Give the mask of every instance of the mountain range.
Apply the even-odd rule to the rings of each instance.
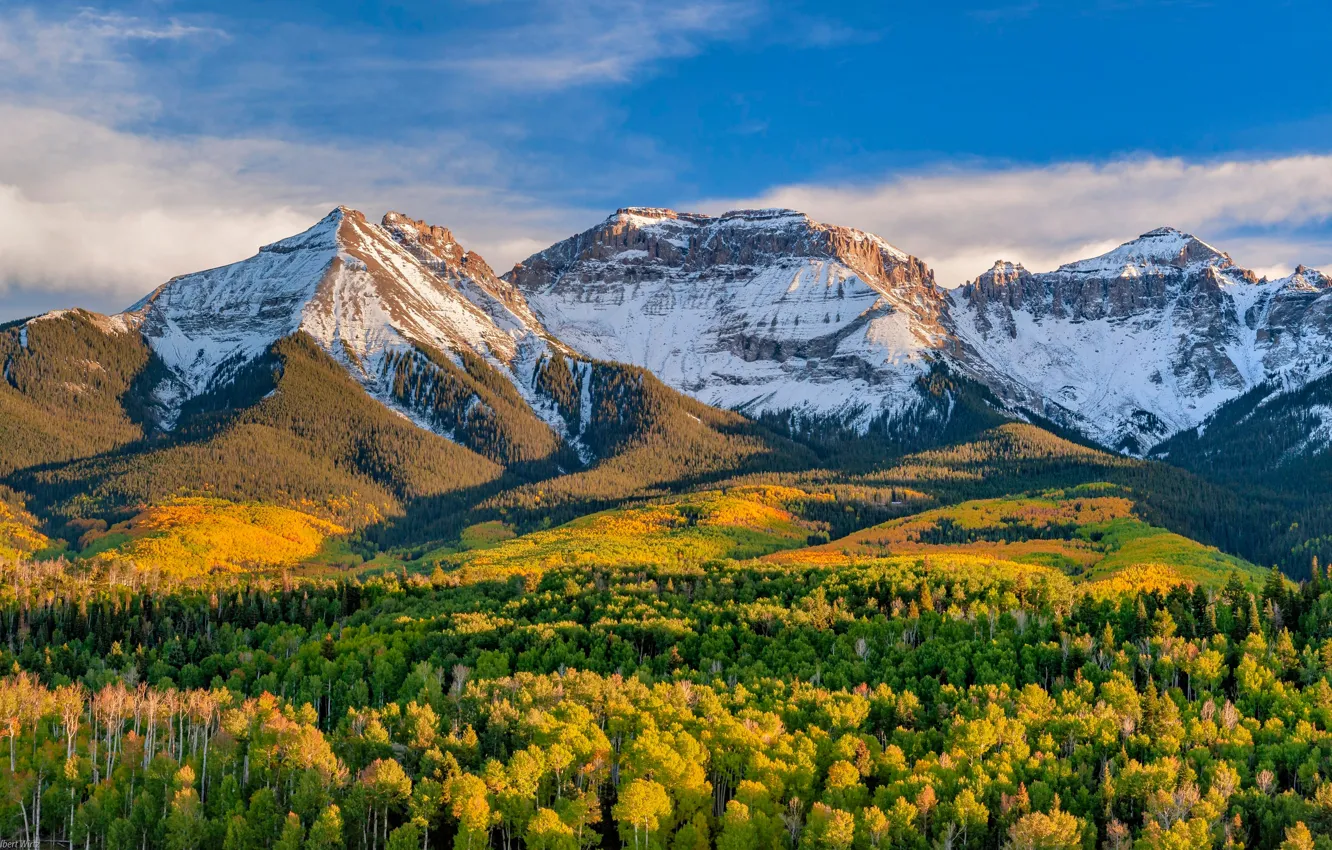
[[[1293,472],[1332,482],[1321,460],[1332,433],[1331,278],[1303,266],[1280,280],[1263,279],[1200,239],[1170,228],[1155,229],[1100,256],[1039,273],[1003,260],[957,289],[942,288],[926,264],[872,233],[817,222],[792,210],[740,210],[715,216],[631,207],[526,259],[501,276],[444,228],[390,212],[377,224],[342,206],[302,233],[263,247],[248,260],[171,279],[119,316],[64,310],[1,327],[0,479],[68,538],[180,491],[203,487],[234,496],[329,504],[336,494],[356,494],[339,518],[366,530],[395,515],[397,535],[444,535],[455,513],[480,510],[556,516],[717,477],[827,466],[941,444],[1006,420],[1022,420],[1119,455],[1163,460],[1229,486],[1244,476],[1287,494]]]
[[[1327,374],[1331,279],[1304,266],[1283,280],[1262,280],[1198,238],[1167,228],[1151,231],[1103,255],[1038,274],[1004,260],[956,290],[942,289],[924,264],[869,233],[820,224],[789,210],[740,211],[713,218],[661,210],[630,209],[521,263],[508,275],[555,334],[586,354],[645,366],[674,387],[715,405],[752,413],[788,412],[846,420],[863,430],[918,403],[912,387],[921,375],[941,363],[989,388],[1010,415],[1042,417],[1116,450],[1142,456],[1171,436],[1196,428],[1219,408],[1258,387],[1287,392]]]

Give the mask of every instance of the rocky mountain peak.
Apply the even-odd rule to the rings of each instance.
[[[1115,274],[1130,274],[1166,268],[1182,269],[1197,265],[1211,265],[1225,268],[1233,265],[1229,256],[1192,235],[1171,227],[1162,227],[1147,232],[1100,256],[1062,265],[1059,270],[1067,273],[1096,275]]]
[[[976,283],[1002,286],[1027,276],[1031,274],[1022,264],[1000,259],[995,261],[992,267],[977,277]]]
[[[1280,288],[1285,291],[1321,292],[1332,287],[1332,277],[1316,269],[1300,264],[1291,275],[1276,281]]]
[[[625,207],[616,210],[603,224],[609,224],[616,222],[638,227],[645,227],[668,221],[702,222],[708,220],[709,216],[699,213],[681,212],[666,208],[650,207]]]
[[[490,279],[497,277],[493,270],[480,255],[463,247],[449,228],[414,219],[401,213],[390,211],[382,217],[381,226],[394,240],[426,262],[439,263],[450,268],[464,269],[472,274]]]
[[[559,280],[574,266],[592,263],[609,264],[609,278],[598,269],[594,276],[600,282],[619,278],[630,279],[647,266],[674,268],[708,277],[722,275],[741,281],[756,268],[770,264],[815,259],[842,262],[867,280],[893,287],[918,286],[934,289],[934,275],[924,264],[875,235],[852,228],[816,222],[802,212],[782,208],[733,210],[716,216],[650,207],[623,207],[596,226],[521,262],[505,277],[530,294],[535,287]]]
[[[389,211],[383,217],[380,224],[402,245],[418,245],[429,250],[435,256],[452,258],[464,253],[457,243],[453,233],[446,227],[430,224],[423,220],[417,220],[396,211]]]
[[[336,250],[340,231],[344,220],[359,217],[363,222],[364,218],[359,212],[340,205],[332,210],[308,229],[292,236],[284,238],[260,247],[259,254],[289,254],[300,251],[309,250],[321,251]],[[154,297],[151,293],[147,298],[130,308],[131,312],[144,305]],[[177,280],[192,275],[183,275],[172,279]]]
[[[1020,308],[1030,298],[1033,282],[1031,273],[1020,264],[1004,260],[996,260],[992,267],[978,276],[974,282],[968,282],[960,290],[963,297],[973,306],[977,313],[977,321],[985,332],[991,328],[988,305],[993,302],[1000,304],[1009,310]],[[1016,332],[1010,317],[1005,326],[1011,334]]]
[[[739,209],[712,216],[650,207],[625,207],[591,228],[525,260],[504,277],[522,290],[552,334],[586,356],[646,366],[670,385],[709,403],[752,413],[783,411],[847,416],[862,424],[887,411],[913,405],[914,382],[948,338],[942,319],[947,300],[928,267],[877,236],[852,228],[820,223],[790,209]]]
[[[547,348],[547,336],[519,291],[499,280],[480,257],[465,250],[447,229],[391,212],[377,225],[356,210],[339,206],[303,233],[263,246],[255,256],[230,265],[174,278],[132,308],[130,314],[171,375],[158,390],[163,410],[176,411],[188,399],[224,384],[277,341],[299,331],[309,334],[332,357],[343,364],[374,395],[387,401],[386,364],[393,358],[424,346],[439,352],[471,352],[518,378],[509,366]]]
[[[1054,271],[1031,273],[1014,264],[998,263],[954,295],[949,316],[951,326],[975,358],[959,365],[986,382],[1001,398],[1082,431],[1105,445],[1140,454],[1170,435],[1194,427],[1222,405],[1276,376],[1322,374],[1331,365],[1320,346],[1332,333],[1332,281],[1307,267],[1277,281],[1262,281],[1251,271],[1238,267],[1225,252],[1180,229],[1165,227],[1152,230],[1099,256],[1062,265]]]

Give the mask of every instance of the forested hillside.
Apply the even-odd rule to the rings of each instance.
[[[779,491],[733,497],[768,509],[744,513],[732,502],[687,501],[655,521],[681,542],[653,546],[660,563],[564,559],[548,540],[549,568],[518,581],[441,566],[431,575],[286,585],[238,581],[168,594],[137,591],[121,581],[94,587],[50,566],[9,567],[0,626],[0,702],[9,758],[0,758],[0,826],[10,835],[110,848],[412,848],[421,847],[856,848],[1321,847],[1332,829],[1332,786],[1325,777],[1332,742],[1332,585],[1322,575],[1296,589],[1274,574],[1259,582],[1232,572],[1221,585],[1090,594],[1060,569],[969,552],[874,557],[830,565],[742,559],[755,551],[697,548],[751,526],[782,547],[803,529]]]
[[[371,545],[407,546],[455,538],[470,520],[469,510],[505,516],[521,527],[561,521],[631,498],[657,495],[720,476],[762,469],[798,469],[814,462],[810,451],[737,415],[708,407],[668,389],[643,369],[575,360],[578,385],[563,354],[549,357],[534,392],[569,422],[565,440],[540,421],[510,384],[476,356],[463,357],[461,367],[437,351],[389,360],[387,379],[405,410],[430,419],[453,439],[430,432],[370,397],[346,370],[303,333],[282,339],[227,384],[184,402],[171,429],[163,431],[156,399],[169,389],[151,352],[135,333],[92,314],[73,312],[0,331],[8,383],[0,387],[6,439],[0,449],[0,476],[42,518],[47,531],[77,547],[80,539],[172,498],[202,496],[265,502],[307,511],[353,529]]]
[[[473,452],[419,428],[370,399],[334,362],[301,336],[279,342],[268,357],[248,368],[226,394],[198,399],[173,432],[141,440],[121,450],[68,463],[34,467],[9,476],[13,487],[32,494],[34,509],[65,521],[114,521],[136,512],[138,505],[156,503],[178,495],[215,495],[230,499],[257,499],[290,504],[306,502],[326,507],[331,519],[362,527],[401,510],[404,501],[483,486],[501,475],[503,468]]]
[[[142,385],[152,378],[156,367],[151,351],[139,335],[103,316],[75,310],[25,323],[0,326],[0,358],[4,380],[0,382],[0,476],[35,465],[69,460],[115,450],[143,437],[146,405]]]

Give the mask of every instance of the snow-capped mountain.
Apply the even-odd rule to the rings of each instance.
[[[457,364],[464,353],[474,354],[509,379],[520,391],[529,392],[539,359],[554,345],[517,290],[497,277],[481,257],[462,248],[449,231],[390,212],[378,226],[358,212],[340,206],[304,233],[265,246],[253,257],[228,266],[178,277],[163,285],[127,312],[171,374],[157,389],[169,419],[186,400],[224,384],[277,340],[304,330],[379,399],[400,409],[406,399],[392,386],[405,358],[421,359],[424,351],[442,352]]]
[[[1074,428],[1106,445],[1139,455],[1173,434],[1199,426],[1219,407],[1260,385],[1297,386],[1329,371],[1330,282],[1326,276],[1302,267],[1290,277],[1269,281],[1235,265],[1229,256],[1195,237],[1170,228],[1153,230],[1099,257],[1067,264],[1052,272],[1034,273],[1004,261],[950,295],[949,320],[960,344],[959,366],[989,385],[1004,401]]]
[[[1332,370],[1330,279],[1303,266],[1287,278],[1268,281],[1236,265],[1226,253],[1172,227],[1151,231],[1103,255],[1037,274],[1002,260],[975,281],[951,293],[937,286],[926,265],[870,233],[819,223],[791,210],[747,210],[712,216],[631,207],[517,265],[505,278],[521,290],[545,326],[573,349],[591,357],[643,365],[673,386],[708,403],[752,413],[786,412],[813,418],[831,416],[863,430],[875,417],[899,415],[922,404],[918,379],[939,362],[986,385],[1013,413],[1040,415],[1120,450],[1140,455],[1172,435],[1198,426],[1220,407],[1256,387],[1297,387]]]
[[[915,404],[914,383],[951,339],[942,318],[948,302],[924,264],[870,233],[818,223],[792,210],[741,210],[714,217],[662,209],[626,208],[593,227],[525,260],[506,275],[524,294],[551,333],[585,356],[645,366],[668,384],[710,404],[752,414],[779,411],[814,416],[833,416],[859,425]]]
[[[448,230],[390,212],[376,225],[354,210],[339,207],[304,233],[267,245],[247,261],[172,279],[114,321],[117,327],[136,328],[166,368],[153,393],[163,426],[171,427],[189,400],[225,386],[281,339],[302,330],[381,402],[426,427],[504,463],[550,457],[562,439],[586,462],[593,457],[579,441],[594,380],[588,359],[642,366],[671,386],[713,406],[756,414],[783,414],[810,428],[828,420],[863,431],[876,421],[931,429],[950,414],[952,398],[929,397],[924,377],[939,364],[986,385],[1011,413],[1047,418],[1128,453],[1144,454],[1169,437],[1202,426],[1222,406],[1261,387],[1266,394],[1289,392],[1332,372],[1332,278],[1304,267],[1282,280],[1260,279],[1205,242],[1170,228],[1155,230],[1098,257],[1035,273],[1003,261],[957,291],[942,290],[925,264],[870,233],[819,223],[791,210],[744,210],[713,216],[632,207],[523,261],[501,278]]]

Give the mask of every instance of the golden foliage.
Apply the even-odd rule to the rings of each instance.
[[[648,568],[665,564],[694,565],[710,559],[752,557],[803,544],[812,528],[789,509],[799,502],[822,498],[794,488],[775,486],[754,486],[693,494],[655,504],[603,512],[584,517],[550,530],[535,532],[451,559],[459,568],[456,579],[466,582],[504,579],[514,575],[537,576],[551,568],[567,566],[617,568]]]
[[[1186,576],[1179,570],[1166,564],[1154,563],[1131,564],[1085,584],[1085,591],[1098,598],[1117,598],[1122,595],[1143,592],[1158,592],[1165,594],[1178,585],[1192,587],[1197,583]]]
[[[123,558],[142,568],[155,570],[179,580],[216,571],[261,570],[288,566],[316,554],[327,537],[345,533],[345,529],[331,522],[289,508],[253,503],[236,503],[221,499],[183,498],[144,510],[133,518],[110,529],[108,535],[127,535],[129,540],[96,556],[102,559]]]
[[[21,507],[0,498],[0,559],[16,560],[51,545],[49,539],[36,529],[37,519]]]

